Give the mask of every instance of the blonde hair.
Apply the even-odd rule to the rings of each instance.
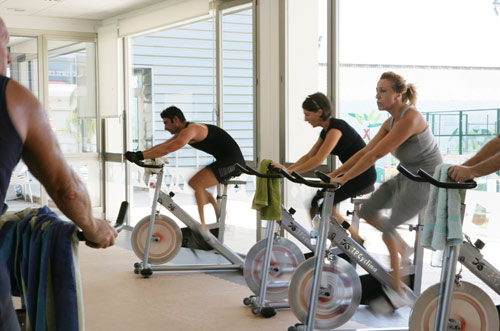
[[[402,102],[407,103],[411,105],[415,105],[416,103],[417,95],[416,88],[413,84],[409,83],[407,84],[405,79],[401,76],[393,72],[385,72],[381,75],[380,79],[384,79],[391,82],[391,86],[396,93],[402,93]]]

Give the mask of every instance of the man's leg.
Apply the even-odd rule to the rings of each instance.
[[[206,189],[214,186],[219,183],[212,170],[207,167],[203,169],[197,173],[190,179],[188,183],[190,187],[194,190],[195,197],[198,207],[200,218],[201,224],[205,224],[204,213],[204,206],[208,203],[212,204],[217,214],[218,208],[217,203],[215,199]]]

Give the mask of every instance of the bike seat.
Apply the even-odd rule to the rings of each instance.
[[[222,185],[243,185],[247,183],[246,181],[240,180],[226,180],[221,182]]]
[[[374,185],[369,185],[371,186],[367,187],[358,193],[356,196],[360,196],[373,192],[375,189]]]

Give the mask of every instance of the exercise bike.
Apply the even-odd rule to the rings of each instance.
[[[295,316],[302,322],[289,327],[288,331],[311,331],[316,328],[321,330],[334,329],[351,319],[361,302],[362,290],[360,279],[354,267],[343,259],[330,253],[330,249],[335,245],[378,281],[383,286],[390,287],[393,280],[392,274],[358,243],[349,237],[345,229],[338,223],[336,219],[330,220],[334,197],[334,190],[338,188],[338,184],[328,184],[330,177],[323,173],[316,171],[315,173],[324,183],[307,180],[295,172],[291,175],[306,186],[325,188],[326,193],[322,211],[316,254],[313,259],[308,259],[299,266],[291,278],[288,300]],[[417,296],[406,284],[401,282],[402,288],[410,299],[416,300]],[[326,237],[331,240],[332,247],[326,249]],[[391,328],[391,330],[406,330],[406,328]]]
[[[279,309],[289,308],[288,297],[288,289],[291,277],[296,268],[310,255],[314,253],[316,246],[310,241],[310,232],[299,223],[294,220],[293,215],[296,211],[292,208],[286,210],[282,204],[281,209],[281,220],[269,220],[266,229],[266,238],[256,243],[249,251],[245,260],[244,273],[244,278],[248,286],[255,295],[244,298],[243,303],[251,308],[253,314],[265,317],[273,317]],[[258,172],[248,166],[236,164],[241,172],[263,178],[285,178],[296,183],[297,180],[281,169],[269,167],[277,173],[271,174],[266,174]],[[280,229],[286,231],[312,252],[304,254],[296,244],[290,240],[280,236]],[[359,194],[363,194],[373,191],[372,186]],[[332,250],[332,254],[341,254],[340,249]],[[275,232],[275,223],[280,227]]]
[[[209,231],[203,232],[200,228],[201,224],[192,217],[173,200],[174,193],[165,194],[161,189],[164,176],[164,163],[154,164],[147,164],[138,160],[137,165],[144,168],[154,169],[151,175],[157,176],[156,186],[152,205],[151,214],[140,220],[133,230],[131,240],[133,251],[143,261],[134,263],[134,272],[146,278],[152,275],[153,271],[176,272],[206,272],[229,271],[239,271],[243,269],[244,260],[235,252],[223,243],[223,233],[225,222],[228,185],[234,185],[245,184],[245,181],[229,180],[222,182],[223,188],[223,194],[217,197],[220,208],[220,214],[218,222],[209,226]],[[198,246],[206,250],[211,250],[223,256],[228,261],[215,264],[165,265],[177,255],[184,242],[185,246],[187,237],[183,239],[183,234],[191,233],[190,239]],[[179,220],[187,226],[183,232],[173,219],[160,213],[158,204],[166,208]],[[214,234],[219,234],[217,238]]]
[[[473,244],[468,236],[464,235],[465,239],[459,246],[447,246],[444,252],[440,283],[431,286],[418,298],[411,313],[409,325],[411,331],[430,330],[438,331],[453,330],[494,331],[499,330],[499,317],[497,309],[490,297],[479,287],[461,279],[460,272],[456,275],[456,265],[458,261],[494,291],[500,295],[500,271],[484,259],[480,251],[484,247],[484,243],[479,240]],[[465,189],[470,189],[476,187],[476,181],[469,181],[464,183],[446,182],[439,181],[422,169],[415,175],[399,164],[398,170],[412,180],[425,181],[440,188],[453,189],[461,189],[461,219],[462,223],[465,210]]]

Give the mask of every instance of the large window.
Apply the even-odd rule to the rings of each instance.
[[[97,152],[97,133],[96,120],[97,114],[96,103],[95,58],[95,43],[58,40],[48,40],[48,72],[49,104],[47,108],[48,114],[62,149],[66,153],[82,153]]]
[[[10,66],[9,65],[7,75],[20,83],[30,90],[35,96],[38,96],[38,49],[37,51],[38,43],[36,37],[32,37],[14,36],[16,35],[10,37],[9,46],[9,50],[12,60]]]
[[[500,17],[496,14],[491,1],[411,1],[389,0],[372,1],[368,0],[339,0],[338,44],[339,60],[339,116],[354,126],[367,142],[377,133],[381,124],[389,117],[386,111],[378,111],[375,98],[375,88],[381,74],[386,71],[393,71],[403,76],[407,82],[415,84],[418,92],[417,109],[424,114],[435,136],[446,163],[456,164],[465,161],[498,132],[500,100],[500,45],[497,41],[500,33]],[[498,176],[494,175],[479,180],[478,190],[467,190],[466,213],[463,230],[475,240],[479,235],[490,242],[485,246],[494,251],[499,248],[494,244],[498,240],[500,211],[498,204]],[[378,182],[382,182],[396,174],[397,160],[389,156],[377,161]]]
[[[35,96],[39,96],[38,69],[38,42],[36,37],[29,37],[25,36],[11,35],[8,46],[11,57],[11,62],[7,69],[7,76],[15,80],[31,91]],[[25,166],[22,160],[15,170],[15,172],[19,177],[17,181],[20,184],[12,185],[12,180],[5,200],[15,199],[23,195],[27,201],[29,196],[30,200],[36,202],[39,198],[41,194],[40,189],[40,184],[28,171],[26,165]]]
[[[386,112],[378,112],[375,100],[375,86],[381,74],[386,71],[393,71],[402,75],[407,81],[416,85],[418,94],[417,107],[421,112],[456,112],[500,107],[500,45],[495,41],[500,31],[500,20],[488,1],[473,2],[459,1],[423,1],[415,2],[387,0],[375,2],[360,0],[350,1],[339,1],[339,60],[340,74],[339,115],[356,128],[368,142],[373,137],[388,116]],[[396,161],[388,156],[376,164],[380,182],[393,173]],[[459,116],[449,117],[447,123],[447,130],[458,134]],[[440,146],[446,159],[461,150],[457,148],[450,154],[448,143],[440,139]],[[391,167],[392,171],[383,171]],[[421,21],[425,16],[425,24]]]
[[[90,195],[93,207],[101,207],[101,185],[99,181],[101,177],[100,163],[98,162],[97,125],[96,78],[96,59],[95,42],[86,42],[70,40],[47,39],[48,51],[48,102],[46,108],[50,123],[57,137],[60,146],[68,162],[86,185]]]
[[[222,126],[232,137],[236,139],[242,151],[246,161],[254,161],[254,156],[255,152],[254,148],[255,134],[254,125],[253,56],[253,26],[252,21],[253,17],[251,8],[244,10],[228,10],[223,12],[222,19],[222,96],[222,115],[223,117]]]
[[[182,110],[188,121],[217,125],[225,129],[238,143],[247,161],[254,162],[255,154],[253,35],[253,10],[249,4],[242,7],[225,8],[216,11],[214,16],[130,39],[131,64],[130,75],[130,148],[142,150],[163,142],[172,136],[165,130],[160,113],[173,104]],[[193,193],[186,183],[194,173],[214,161],[213,157],[188,145],[166,156],[169,162],[164,181],[164,189],[176,192],[175,200],[198,220],[198,212]],[[249,178],[250,184],[238,189],[230,189],[228,207],[236,212],[228,211],[226,240],[241,244],[237,249],[245,253],[254,241],[255,225],[255,212],[251,211],[250,204],[254,189],[253,178]],[[133,207],[131,211],[131,226],[137,222],[150,211],[152,188],[156,184],[138,167],[131,165],[131,183],[133,187]],[[246,232],[250,227],[251,242],[238,241],[232,229],[237,227]],[[207,208],[205,212],[208,223],[215,221],[215,213]],[[244,218],[236,217],[241,207],[249,210]]]

